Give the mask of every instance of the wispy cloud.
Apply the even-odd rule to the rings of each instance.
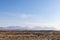
[[[0,27],[4,27],[11,26],[20,26],[25,28],[25,27],[29,28],[33,28],[37,27],[38,28],[42,27],[42,29],[46,28],[47,26],[47,29],[51,28],[49,29],[55,28],[56,30],[60,30],[60,24],[56,23],[57,24],[51,23],[42,23],[30,22],[18,22],[16,23],[4,23],[0,24]]]
[[[6,15],[18,18],[22,18],[23,19],[32,17],[32,15],[31,14],[27,14],[23,13],[25,14],[21,13],[3,13]]]
[[[19,15],[18,16],[18,17],[23,18],[29,18],[33,15],[27,14],[21,14]]]
[[[26,23],[21,23],[21,27],[22,25],[27,26],[31,28],[38,26],[36,27],[42,27],[45,28],[43,27],[47,28],[46,27],[50,28],[48,27],[56,28],[56,30],[60,30],[60,24],[56,23],[36,23],[28,22],[24,22]]]

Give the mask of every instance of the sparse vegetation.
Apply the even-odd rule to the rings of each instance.
[[[60,40],[60,31],[0,31],[0,40]]]

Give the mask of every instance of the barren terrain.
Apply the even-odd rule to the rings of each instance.
[[[60,40],[60,31],[33,31],[29,30],[31,31],[0,31],[0,40]]]

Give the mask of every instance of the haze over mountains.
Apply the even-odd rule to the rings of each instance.
[[[57,28],[51,27],[43,27],[37,26],[33,27],[29,27],[25,26],[27,27],[17,26],[9,26],[7,27],[0,27],[0,30],[55,30]]]

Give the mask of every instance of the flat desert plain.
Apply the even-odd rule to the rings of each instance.
[[[4,31],[0,30],[0,40],[60,40],[60,31],[54,31],[50,30],[46,31],[44,30],[35,30],[33,31],[34,30],[26,31],[27,30],[21,31],[14,31],[16,30],[12,31],[6,31],[2,30]]]

